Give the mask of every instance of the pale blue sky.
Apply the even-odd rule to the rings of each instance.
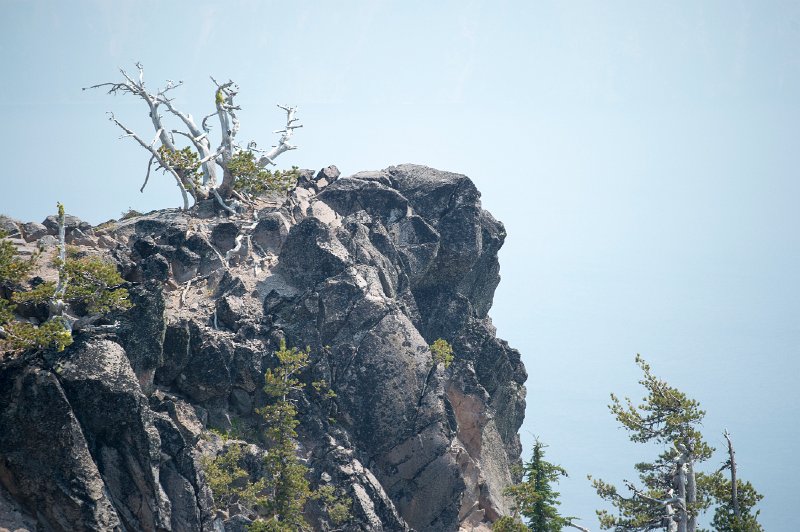
[[[597,529],[593,510],[601,505],[585,479],[587,472],[611,480],[634,477],[633,462],[657,452],[632,445],[607,412],[608,392],[639,396],[634,355],[642,352],[657,373],[701,402],[707,411],[706,436],[720,448],[724,426],[734,435],[741,474],[766,495],[761,520],[769,532],[795,531],[800,415],[797,379],[800,374],[800,228],[798,166],[800,155],[800,2],[763,2],[255,2],[43,2],[2,0],[0,108],[4,171],[0,211],[25,220],[42,220],[60,199],[74,214],[97,224],[131,207],[141,210],[179,206],[181,196],[167,177],[155,176],[143,195],[139,193],[147,158],[143,150],[119,135],[103,114],[110,109],[145,136],[152,135],[141,102],[79,87],[117,78],[117,69],[142,60],[152,87],[169,78],[187,83],[176,95],[180,106],[198,116],[212,108],[209,75],[239,82],[243,138],[269,143],[282,118],[274,103],[297,103],[305,127],[296,133],[299,150],[283,156],[283,164],[312,168],[336,164],[345,174],[409,161],[470,175],[483,193],[484,206],[507,225],[508,238],[501,254],[502,281],[491,313],[500,334],[521,351],[529,372],[528,414],[522,432],[527,454],[533,433],[550,445],[549,456],[572,474],[562,485],[563,509]]]

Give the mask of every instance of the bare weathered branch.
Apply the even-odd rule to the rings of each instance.
[[[204,131],[204,132],[209,133],[210,131],[211,127],[208,123],[208,119],[213,118],[211,117],[217,116],[218,112],[214,112],[204,117],[202,121],[201,122],[201,126]]]
[[[230,266],[230,261],[235,258],[241,260],[246,259],[250,252],[250,236],[238,235],[235,240],[235,247],[228,251],[225,257],[226,261]]]
[[[566,526],[572,527],[582,531],[583,532],[590,532],[590,530],[589,529],[582,526],[578,525],[571,521],[567,521]]]
[[[167,109],[181,120],[188,129],[190,134],[174,130],[171,132],[180,134],[189,138],[199,154],[201,161],[201,167],[203,171],[203,186],[216,187],[216,173],[215,160],[216,154],[212,155],[210,140],[208,138],[208,131],[202,131],[198,128],[190,114],[182,113],[172,104],[171,100],[163,99],[163,102]]]
[[[220,195],[217,189],[215,187],[212,191],[212,192],[220,206],[230,213],[235,215],[236,214],[236,210],[226,204]]]
[[[108,82],[94,85],[82,88],[82,90],[86,90],[107,87],[111,87],[108,92],[110,94],[114,94],[118,91],[122,91],[135,92],[127,83],[122,83]]]
[[[230,80],[224,84],[220,84],[211,76],[212,81],[216,84],[218,88],[215,95],[215,103],[217,110],[217,115],[220,121],[222,139],[218,151],[221,151],[222,160],[226,163],[232,157],[235,149],[234,143],[234,139],[239,127],[239,123],[234,111],[237,107],[234,104],[234,98],[238,92],[238,87]]]
[[[162,128],[157,131],[155,136],[151,143],[150,144],[151,149],[159,139],[160,136],[163,131],[163,128]]]
[[[163,159],[155,148],[144,141],[131,130],[116,119],[113,113],[109,113],[109,120],[113,121],[116,125],[126,132],[127,136],[134,138],[141,146],[151,153],[154,158],[162,167],[173,175],[181,192],[183,200],[183,206],[184,210],[189,210],[189,203],[187,190],[183,183],[181,178],[175,170],[165,161]]]
[[[151,156],[148,162],[146,175],[145,178],[144,182],[141,188],[140,189],[140,193],[143,193],[144,189],[148,183],[153,163],[155,159],[155,155],[151,155]]]
[[[219,150],[213,153],[208,154],[207,156],[201,159],[200,158],[200,163],[203,164],[209,161],[214,161],[223,151],[221,147]]]
[[[187,293],[190,287],[193,280],[194,279],[189,279],[189,281],[187,281],[185,286],[181,294],[179,303],[181,307],[184,306]]]
[[[190,181],[185,179],[160,156],[155,146],[158,141],[169,151],[176,151],[173,132],[165,128],[162,121],[163,117],[159,113],[159,105],[164,104],[172,113],[184,119],[188,117],[177,112],[171,101],[166,95],[170,91],[182,85],[180,80],[177,84],[168,79],[166,86],[154,94],[147,91],[144,80],[144,70],[142,64],[137,62],[138,79],[128,74],[124,69],[119,69],[124,81],[117,83],[103,83],[84,88],[109,88],[109,93],[126,92],[142,98],[148,106],[150,118],[156,133],[153,141],[148,144],[132,131],[121,123],[111,114],[110,119],[118,125],[128,136],[133,138],[144,148],[151,153],[151,157],[144,183],[140,189],[142,192],[148,182],[153,160],[157,160],[161,167],[173,175],[181,191],[184,209],[188,209],[189,205],[187,193],[187,187],[194,189],[194,185]],[[213,165],[205,165],[211,167],[210,171],[204,167],[204,184],[214,179]],[[202,156],[207,155],[207,151],[203,152],[197,145],[203,146],[202,140],[198,140],[195,144]],[[195,127],[192,137],[198,137],[201,132]],[[196,199],[197,191],[193,190],[192,194]]]
[[[169,91],[182,86],[184,81],[179,81],[175,83],[171,80],[167,80],[167,84],[164,89],[160,90],[157,95],[164,101],[169,101],[164,95]]]
[[[731,473],[731,498],[734,514],[737,518],[741,518],[741,512],[738,497],[737,474],[737,470],[735,458],[735,453],[732,442],[730,433],[726,429],[723,434],[727,442],[729,457],[729,465]]]
[[[239,108],[234,101],[240,88],[231,80],[221,84],[211,77],[216,87],[215,98],[216,111],[205,116],[198,126],[191,114],[185,113],[177,108],[170,93],[184,83],[167,80],[165,86],[152,92],[146,89],[142,64],[136,62],[138,77],[120,69],[122,81],[92,85],[83,90],[102,88],[113,94],[128,93],[140,98],[147,104],[155,135],[149,144],[120,122],[111,113],[111,119],[125,132],[125,136],[131,137],[151,154],[147,172],[141,191],[147,186],[154,161],[175,178],[184,199],[184,209],[188,208],[188,192],[195,200],[208,198],[212,193],[221,206],[230,213],[236,213],[235,208],[225,202],[235,195],[234,184],[237,178],[228,168],[228,164],[241,147],[237,144],[236,137],[240,129]],[[259,158],[257,164],[262,167],[268,164],[275,164],[274,159],[283,152],[296,149],[290,142],[294,130],[301,127],[296,116],[297,108],[279,105],[286,113],[286,123],[284,128],[276,131],[280,136],[279,142]],[[189,140],[197,153],[202,176],[202,184],[197,183],[193,155],[189,155],[192,168],[180,166],[157,145],[159,141],[167,152],[178,152],[175,141],[175,135],[179,135]],[[208,120],[216,115],[221,127],[221,140],[216,150],[212,149],[209,133],[212,127]],[[167,128],[159,111],[163,106],[185,126],[180,130]],[[222,168],[223,175],[219,185],[217,164]],[[184,160],[184,155],[177,155],[177,160]],[[253,151],[258,151],[252,143]],[[249,201],[241,197],[241,201]]]
[[[276,131],[275,133],[281,133],[279,143],[259,158],[258,164],[263,167],[269,164],[275,165],[274,159],[284,152],[298,148],[288,143],[292,136],[294,130],[303,126],[295,123],[300,120],[294,117],[298,108],[281,105],[279,103],[278,107],[286,111],[287,116],[285,129]]]
[[[683,505],[683,501],[677,495],[673,495],[670,491],[668,498],[662,499],[658,499],[647,495],[637,488],[630,482],[626,481],[625,483],[629,490],[633,492],[635,496],[657,505],[664,506],[675,504]]]
[[[66,272],[66,258],[65,229],[65,210],[63,204],[57,202],[58,214],[58,281],[54,296],[55,301],[60,299],[63,307],[63,299],[65,296],[68,283],[68,276]]]

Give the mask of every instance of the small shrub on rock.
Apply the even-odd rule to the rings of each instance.
[[[430,345],[430,348],[434,365],[442,364],[445,369],[449,367],[453,360],[454,356],[452,347],[446,340],[439,338]]]

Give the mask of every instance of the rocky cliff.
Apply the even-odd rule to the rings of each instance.
[[[526,374],[517,351],[496,337],[488,313],[499,278],[497,253],[506,236],[502,224],[481,208],[479,191],[467,177],[419,166],[405,165],[340,178],[334,166],[319,172],[302,172],[297,188],[286,198],[265,199],[234,218],[215,211],[214,203],[203,203],[190,212],[165,210],[92,227],[75,219],[68,220],[67,239],[83,253],[100,254],[114,261],[129,285],[133,308],[107,318],[120,324],[115,333],[82,335],[63,353],[33,353],[0,359],[0,527],[54,530],[242,530],[252,516],[214,510],[201,459],[219,453],[226,443],[211,428],[254,442],[252,454],[258,456],[258,435],[264,371],[276,364],[274,352],[282,339],[290,346],[310,347],[311,363],[306,380],[324,379],[337,396],[333,399],[300,398],[299,453],[310,469],[311,483],[337,485],[352,498],[352,519],[341,530],[487,530],[498,516],[509,512],[501,490],[512,481],[511,466],[520,460],[518,431],[523,418]],[[54,246],[53,224],[23,224],[3,220],[22,253]],[[429,344],[441,337],[452,343],[456,359],[448,369],[432,364]],[[317,529],[331,529],[310,507],[308,518]]]

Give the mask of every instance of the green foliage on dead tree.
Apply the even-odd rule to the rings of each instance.
[[[296,185],[299,174],[298,166],[287,171],[277,170],[273,171],[258,165],[253,151],[237,151],[228,163],[227,168],[235,178],[233,186],[234,190],[253,196],[257,196],[271,191],[285,193]]]

